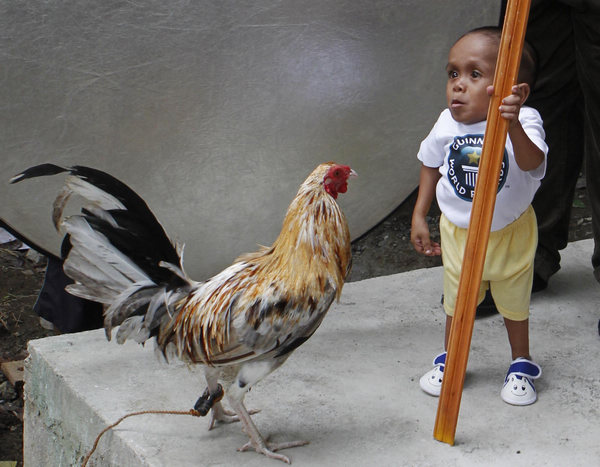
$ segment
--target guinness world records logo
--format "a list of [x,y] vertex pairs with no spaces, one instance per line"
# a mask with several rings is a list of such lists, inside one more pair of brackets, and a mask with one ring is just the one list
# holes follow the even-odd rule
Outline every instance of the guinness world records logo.
[[[447,177],[458,197],[467,201],[472,201],[474,195],[483,143],[483,134],[472,135],[456,136],[450,147],[448,158],[448,168]],[[498,186],[498,193],[505,183],[509,165],[507,152],[505,148],[504,152]]]

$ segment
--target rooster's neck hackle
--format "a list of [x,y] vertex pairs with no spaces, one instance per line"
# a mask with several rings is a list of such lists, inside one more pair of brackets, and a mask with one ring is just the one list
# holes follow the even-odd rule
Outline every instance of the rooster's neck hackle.
[[[323,178],[330,164],[323,164],[312,173],[301,186],[296,196],[290,205],[285,217],[280,235],[274,243],[272,249],[273,256],[281,266],[288,266],[284,270],[291,276],[287,279],[291,282],[305,285],[308,278],[311,285],[321,290],[328,282],[340,293],[349,268],[351,256],[350,245],[350,237],[345,217],[335,199],[327,193],[323,185]],[[296,291],[303,295],[302,290]]]

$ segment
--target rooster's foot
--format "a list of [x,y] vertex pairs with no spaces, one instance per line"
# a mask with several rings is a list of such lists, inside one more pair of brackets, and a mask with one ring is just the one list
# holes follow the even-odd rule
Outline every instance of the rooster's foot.
[[239,417],[233,412],[225,409],[219,401],[212,408],[208,426],[209,431],[214,428],[216,422],[225,423],[231,423],[239,421]]
[[254,449],[258,453],[262,454],[269,458],[280,460],[291,465],[290,459],[286,456],[275,452],[278,451],[294,447],[303,446],[309,444],[309,441],[293,441],[278,443],[269,443],[268,438],[262,442],[255,444],[251,440],[237,450],[242,452]]
[[[214,405],[211,412],[208,429],[209,431],[215,427],[216,422],[224,423],[226,424],[230,423],[239,422],[240,420],[238,416],[235,412],[225,409],[221,403],[217,401]],[[249,414],[253,415],[260,412],[260,410],[248,410]]]
[[201,416],[205,416],[209,412],[213,405],[217,403],[221,400],[224,395],[224,391],[222,386],[219,383],[216,391],[211,394],[208,388],[206,388],[202,396],[195,402],[194,408]]
[[270,443],[267,438],[263,437],[252,420],[248,411],[241,400],[237,399],[229,393],[229,401],[232,407],[238,415],[243,426],[243,431],[249,436],[249,442],[237,450],[239,451],[247,451],[252,449],[259,453],[271,458],[280,460],[289,464],[291,463],[290,459],[286,456],[280,454],[276,454],[276,451],[293,447],[306,445],[309,441],[296,441],[281,443]]

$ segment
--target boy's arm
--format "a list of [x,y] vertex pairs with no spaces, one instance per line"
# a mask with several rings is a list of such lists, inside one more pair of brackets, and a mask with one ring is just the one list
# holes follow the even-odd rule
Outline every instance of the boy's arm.
[[499,109],[502,117],[509,120],[508,135],[512,143],[516,162],[520,169],[524,171],[530,171],[535,169],[543,163],[545,157],[543,151],[528,137],[519,121],[519,113],[521,107],[529,95],[530,91],[529,84],[522,83],[517,85],[513,86],[511,95],[502,100],[502,104]]
[[509,127],[508,134],[513,145],[515,159],[520,169],[524,171],[530,171],[539,167],[543,162],[545,157],[543,151],[536,145],[531,140],[527,135],[519,122],[514,125]]
[[439,169],[422,165],[420,174],[419,189],[417,198],[413,212],[411,227],[411,242],[417,252],[430,256],[441,255],[441,250],[440,245],[436,242],[431,241],[428,225],[426,221],[426,217],[428,213],[435,194],[436,185],[440,177]]

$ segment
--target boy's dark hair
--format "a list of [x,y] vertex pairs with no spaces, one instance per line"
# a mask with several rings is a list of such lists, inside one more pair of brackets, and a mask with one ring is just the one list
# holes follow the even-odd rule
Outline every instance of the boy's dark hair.
[[[522,56],[518,76],[518,82],[526,82],[533,90],[537,75],[537,61],[538,63],[537,53],[533,46],[528,41],[524,41]],[[466,36],[474,33],[486,36],[491,40],[495,42],[499,48],[502,32],[502,28],[497,26],[486,26],[473,29],[462,35],[457,41]]]

